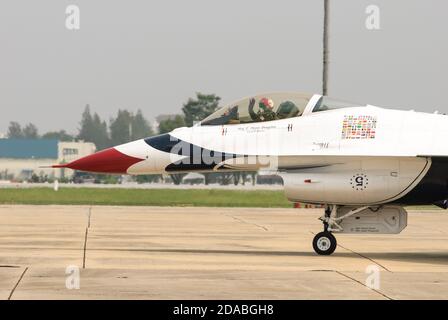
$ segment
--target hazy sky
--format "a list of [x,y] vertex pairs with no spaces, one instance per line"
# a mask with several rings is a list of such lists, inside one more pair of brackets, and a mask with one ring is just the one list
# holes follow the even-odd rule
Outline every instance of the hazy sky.
[[[150,120],[161,113],[179,113],[183,103],[197,91],[221,95],[224,103],[255,93],[284,90],[321,92],[321,76],[323,0],[260,1],[238,0],[215,1],[211,0],[118,1],[104,0],[3,0],[0,15],[0,132],[6,132],[9,121],[34,122],[42,132],[61,129],[76,133],[82,110],[87,103],[107,121],[120,107],[136,111],[139,107]],[[448,0],[331,0],[330,27],[330,70],[329,95],[347,100],[419,110],[448,112],[447,96],[448,46]],[[70,3],[80,7],[80,30],[72,31],[65,27],[65,9]],[[380,30],[369,31],[365,26],[366,8],[370,3],[380,7]]]

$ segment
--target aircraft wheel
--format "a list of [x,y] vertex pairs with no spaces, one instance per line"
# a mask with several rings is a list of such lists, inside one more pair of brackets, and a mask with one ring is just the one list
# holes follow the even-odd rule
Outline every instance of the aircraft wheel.
[[330,255],[335,251],[337,244],[336,238],[334,236],[331,232],[326,231],[318,233],[314,238],[313,241],[313,248],[317,254],[322,255]]

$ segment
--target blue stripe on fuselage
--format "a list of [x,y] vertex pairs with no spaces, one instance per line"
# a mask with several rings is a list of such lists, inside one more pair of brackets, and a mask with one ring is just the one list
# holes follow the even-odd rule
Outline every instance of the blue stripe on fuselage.
[[160,151],[185,156],[186,158],[170,164],[164,169],[167,171],[205,171],[213,170],[218,165],[224,161],[229,159],[233,159],[239,157],[244,157],[244,155],[240,155],[228,153],[224,153],[207,149],[187,142],[177,138],[169,134],[163,134],[156,136],[147,138],[143,140],[150,146]]

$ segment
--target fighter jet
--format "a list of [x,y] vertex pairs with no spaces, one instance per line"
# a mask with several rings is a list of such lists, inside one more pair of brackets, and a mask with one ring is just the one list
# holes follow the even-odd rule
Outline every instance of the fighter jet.
[[433,204],[446,209],[448,202],[448,117],[444,115],[389,109],[366,104],[350,103],[317,94],[283,92],[257,95],[228,104],[193,126],[176,129],[169,133],[138,140],[107,149],[72,162],[53,166],[91,172],[135,175],[186,172],[208,172],[261,170],[279,175],[282,179],[286,195],[289,201],[323,205],[323,231],[314,236],[313,245],[315,252],[322,255],[332,254],[338,246],[334,233],[379,234],[398,234],[407,226],[407,213],[403,206]]

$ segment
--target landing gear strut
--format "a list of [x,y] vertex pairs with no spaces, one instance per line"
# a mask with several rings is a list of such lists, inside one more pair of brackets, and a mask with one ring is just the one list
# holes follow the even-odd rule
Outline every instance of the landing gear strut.
[[331,255],[335,250],[337,246],[337,240],[331,232],[330,224],[329,223],[332,216],[333,210],[336,215],[336,206],[326,206],[324,216],[319,219],[322,220],[324,226],[324,230],[316,235],[313,240],[313,248],[317,254],[322,255]]
[[323,232],[318,233],[313,240],[313,247],[316,253],[320,255],[328,255],[332,254],[335,250],[337,246],[337,241],[332,232],[342,232],[343,230],[340,224],[342,220],[359,212],[366,209],[368,207],[362,207],[356,208],[350,211],[343,215],[338,217],[337,213],[338,207],[337,205],[327,205],[325,208],[325,213],[322,217],[318,218],[323,222],[324,228]]

